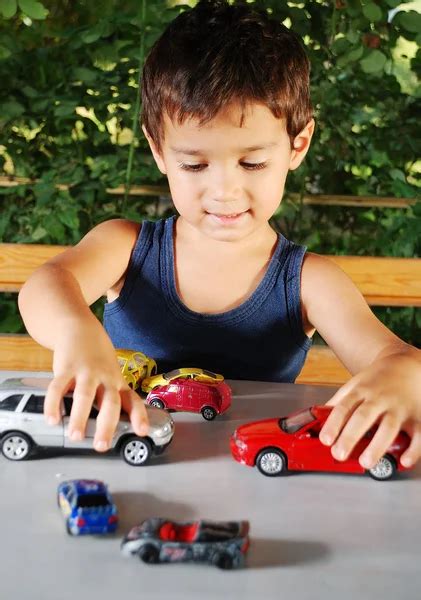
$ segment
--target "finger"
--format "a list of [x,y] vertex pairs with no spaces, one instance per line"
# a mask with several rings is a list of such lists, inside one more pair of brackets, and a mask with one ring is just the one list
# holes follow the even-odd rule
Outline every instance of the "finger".
[[44,415],[48,423],[52,425],[57,425],[61,417],[60,407],[62,398],[65,395],[72,385],[72,378],[65,376],[55,376],[48,386],[44,402]]
[[371,441],[359,458],[359,462],[363,468],[370,469],[375,466],[380,459],[386,452],[397,436],[402,426],[402,421],[395,415],[388,413],[383,418],[376,432]]
[[337,460],[342,461],[347,459],[357,443],[370,428],[380,416],[381,412],[380,407],[374,403],[366,402],[362,402],[354,411],[346,423],[332,447],[332,455]]
[[85,432],[87,422],[95,397],[97,389],[97,384],[95,381],[87,379],[79,378],[76,383],[73,393],[73,398],[71,412],[68,429],[69,438],[73,441],[79,441],[83,439]]
[[355,377],[354,377],[340,387],[336,392],[326,403],[327,406],[335,406],[343,401],[352,393],[354,388],[356,384]]
[[121,390],[120,392],[122,407],[129,416],[134,432],[138,435],[142,436],[147,435],[149,428],[149,423],[148,416],[144,401],[138,396],[138,394],[128,388],[127,390]]
[[360,397],[355,394],[349,394],[348,396],[344,397],[340,404],[334,406],[320,432],[319,439],[325,445],[331,446],[338,437],[342,429],[356,408],[361,404],[362,400]]
[[402,455],[400,461],[403,466],[409,468],[413,466],[420,459],[421,455],[421,424],[417,424],[413,429],[414,430],[410,433],[411,441],[408,447]]
[[104,452],[110,448],[112,439],[120,418],[121,408],[121,404],[120,395],[117,389],[106,389],[101,392],[102,400],[100,409],[96,421],[96,430],[94,440],[94,449],[100,452]]

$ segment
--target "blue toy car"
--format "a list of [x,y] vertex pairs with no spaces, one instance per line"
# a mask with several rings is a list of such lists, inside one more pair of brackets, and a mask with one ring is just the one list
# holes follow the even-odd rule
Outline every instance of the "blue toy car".
[[96,480],[92,480],[76,479],[63,482],[59,484],[57,492],[57,502],[66,520],[66,528],[69,535],[96,534],[106,534],[115,532],[118,522],[117,508],[113,502],[107,487],[102,481]]

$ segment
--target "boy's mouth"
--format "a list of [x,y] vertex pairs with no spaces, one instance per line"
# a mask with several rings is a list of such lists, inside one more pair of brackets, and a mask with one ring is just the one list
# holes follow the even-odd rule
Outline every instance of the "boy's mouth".
[[211,213],[206,211],[208,215],[216,219],[220,222],[225,223],[235,222],[241,219],[248,211],[247,209],[246,211],[235,213],[226,214],[222,213]]

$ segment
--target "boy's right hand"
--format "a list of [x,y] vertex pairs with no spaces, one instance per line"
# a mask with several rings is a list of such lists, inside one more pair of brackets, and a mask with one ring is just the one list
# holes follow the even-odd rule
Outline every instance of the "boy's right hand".
[[60,411],[61,400],[68,391],[73,389],[73,400],[68,431],[69,437],[73,442],[83,439],[88,418],[94,399],[99,409],[94,440],[94,448],[102,453],[110,448],[113,435],[119,421],[121,408],[128,413],[133,429],[138,436],[146,435],[148,430],[148,421],[146,409],[143,401],[126,383],[121,373],[113,346],[101,324],[96,320],[74,323],[66,330],[61,332],[61,342],[54,352],[53,367],[54,377],[48,388],[44,404],[44,416],[50,424],[57,424],[61,418]]

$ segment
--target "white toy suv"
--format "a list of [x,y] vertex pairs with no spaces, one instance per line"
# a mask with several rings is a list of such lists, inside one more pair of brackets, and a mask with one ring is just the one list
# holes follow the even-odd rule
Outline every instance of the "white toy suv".
[[[0,383],[0,449],[4,456],[10,460],[18,461],[26,459],[35,447],[92,448],[95,426],[95,420],[98,414],[97,408],[93,406],[88,420],[84,439],[79,442],[70,441],[67,435],[72,399],[71,393],[64,397],[61,408],[61,421],[56,425],[48,425],[43,414],[44,399],[50,379],[33,377],[29,378],[7,379]],[[144,466],[153,454],[161,454],[171,441],[174,433],[174,423],[170,415],[162,409],[146,406],[149,420],[149,431],[147,436],[141,437],[135,434],[126,415],[122,415],[111,443],[111,448],[120,452],[121,456],[130,466]]]

